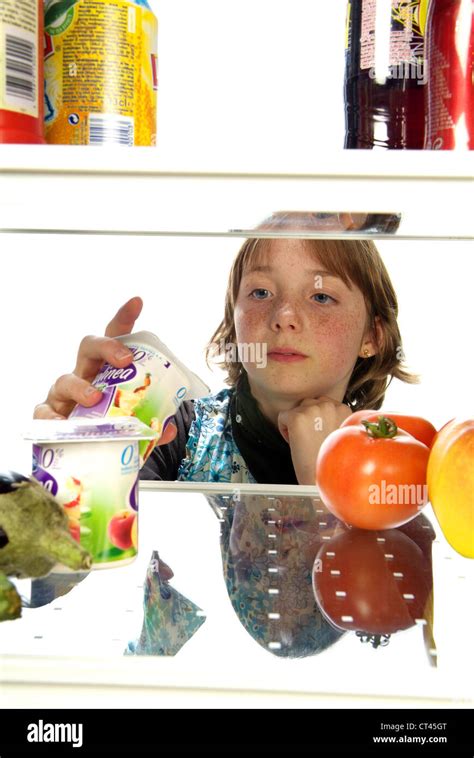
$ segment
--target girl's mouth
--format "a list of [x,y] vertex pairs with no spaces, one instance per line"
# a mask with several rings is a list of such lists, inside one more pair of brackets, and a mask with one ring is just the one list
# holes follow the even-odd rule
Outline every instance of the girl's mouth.
[[268,352],[267,357],[278,362],[284,362],[282,363],[292,362],[296,362],[305,360],[308,356],[305,355],[291,348],[286,348],[282,348],[274,349]]

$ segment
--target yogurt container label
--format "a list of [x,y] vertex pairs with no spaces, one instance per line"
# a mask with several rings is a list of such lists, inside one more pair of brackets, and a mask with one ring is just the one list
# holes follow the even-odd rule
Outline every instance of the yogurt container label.
[[151,428],[157,435],[156,439],[148,442],[142,441],[139,446],[141,462],[146,460],[170,419],[175,413],[183,400],[203,396],[209,394],[209,388],[194,374],[185,367],[156,336],[149,332],[134,333],[116,338],[129,348],[133,354],[133,363],[123,368],[117,368],[108,363],[104,364],[92,383],[98,389],[104,394],[101,401],[90,409],[77,404],[69,418],[97,418],[123,416],[135,417]]
[[155,434],[136,419],[117,419],[117,423],[79,419],[74,421],[37,421],[25,437],[33,440],[33,476],[58,499],[64,508],[69,520],[69,528],[72,535],[92,556],[92,568],[112,566],[133,560],[137,553],[138,525],[138,475],[140,462],[138,446],[143,436],[150,438]]

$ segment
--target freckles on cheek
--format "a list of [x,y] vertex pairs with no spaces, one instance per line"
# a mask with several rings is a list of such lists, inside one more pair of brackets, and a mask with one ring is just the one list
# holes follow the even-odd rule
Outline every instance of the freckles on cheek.
[[348,365],[353,363],[357,355],[362,334],[362,327],[359,327],[360,317],[359,313],[350,313],[335,319],[330,319],[320,320],[317,333],[318,351],[322,359],[328,359],[336,369],[346,370]]
[[238,342],[242,342],[251,341],[252,338],[259,334],[262,329],[264,324],[264,320],[262,312],[248,307],[245,311],[241,309],[236,309],[234,317],[235,328]]

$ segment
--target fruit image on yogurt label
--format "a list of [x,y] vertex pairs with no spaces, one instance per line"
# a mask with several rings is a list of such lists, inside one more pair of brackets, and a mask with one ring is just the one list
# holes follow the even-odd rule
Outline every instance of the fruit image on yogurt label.
[[137,419],[123,418],[107,424],[102,420],[38,421],[26,438],[33,440],[33,475],[62,505],[67,515],[70,534],[92,555],[92,568],[101,568],[130,562],[137,555],[138,531],[138,478],[140,462],[139,443],[157,436]]
[[[139,465],[138,442],[115,441],[105,445],[101,443],[41,444],[34,445],[34,464],[33,475],[51,491],[63,507],[68,517],[70,534],[92,555],[93,566],[134,558],[136,554],[136,537],[132,539],[132,527],[137,518],[136,490]],[[100,465],[96,466],[99,455]]]

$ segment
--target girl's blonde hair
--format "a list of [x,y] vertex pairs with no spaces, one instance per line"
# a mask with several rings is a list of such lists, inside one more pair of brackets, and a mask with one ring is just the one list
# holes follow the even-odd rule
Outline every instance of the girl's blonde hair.
[[[375,317],[379,315],[383,338],[378,353],[369,358],[357,358],[343,401],[354,411],[365,409],[379,409],[383,402],[386,390],[394,377],[408,383],[419,383],[419,377],[406,370],[400,332],[397,324],[398,308],[397,298],[386,268],[374,243],[370,240],[330,239],[303,239],[303,243],[319,260],[325,269],[337,276],[351,289],[354,283],[363,294],[367,309],[370,327],[374,327]],[[247,239],[237,254],[230,272],[225,300],[224,317],[214,333],[206,350],[206,359],[209,366],[211,359],[227,371],[226,383],[233,386],[245,370],[239,361],[231,361],[227,350],[223,360],[217,361],[222,345],[235,344],[236,336],[234,321],[234,310],[243,274],[250,262],[258,266],[258,260],[271,252],[271,238]]]

